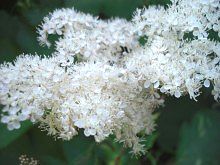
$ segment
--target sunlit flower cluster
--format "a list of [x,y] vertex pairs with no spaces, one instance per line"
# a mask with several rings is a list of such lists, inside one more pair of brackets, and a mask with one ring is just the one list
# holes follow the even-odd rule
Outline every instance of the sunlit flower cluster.
[[220,4],[219,0],[195,0],[191,1],[181,0],[172,0],[172,4],[166,10],[162,7],[151,7],[148,9],[137,10],[132,21],[134,22],[136,33],[147,40],[143,48],[137,49],[127,56],[125,62],[128,70],[141,76],[142,79],[145,80],[145,87],[153,86],[156,90],[157,88],[162,93],[173,95],[178,98],[182,95],[189,94],[191,99],[192,98],[196,100],[196,97],[200,95],[200,89],[202,86],[209,87],[212,83],[214,87],[213,93],[215,100],[219,100],[219,89],[218,84],[220,76],[220,69],[219,65],[220,59],[220,43],[215,41],[211,41],[208,37],[210,30],[216,31],[216,35],[220,37],[220,12],[219,8]]
[[85,60],[93,60],[117,62],[122,55],[136,46],[138,46],[138,42],[137,37],[134,33],[134,30],[131,22],[125,21],[127,20],[117,18],[105,21],[104,21],[90,15],[77,12],[73,9],[60,9],[62,10],[57,10],[52,13],[47,17],[44,18],[44,23],[40,26],[39,33],[40,35],[38,39],[42,45],[50,46],[51,45],[48,39],[48,35],[53,34],[62,35],[56,43],[56,53],[64,58],[69,58],[76,55],[80,56]]
[[[40,128],[47,131],[49,135],[66,140],[72,139],[80,130],[84,131],[85,136],[94,136],[96,142],[100,142],[113,134],[118,142],[122,142],[136,154],[144,153],[143,135],[150,135],[155,128],[153,111],[164,103],[164,96],[174,96],[178,98],[184,95],[188,95],[194,100],[200,95],[202,86],[213,88],[212,92],[215,100],[220,100],[220,43],[212,40],[208,37],[211,30],[220,37],[220,13],[219,8],[220,4],[218,0],[174,0],[166,9],[161,6],[138,9],[134,14],[132,21],[117,18],[105,21],[84,13],[78,12],[73,9],[63,9],[57,10],[45,17],[38,30],[40,44],[50,46],[49,35],[58,35],[58,39],[55,43],[55,52],[49,57],[41,57],[37,55],[21,55],[12,63],[5,63],[0,66],[0,102],[3,106],[1,122],[7,124],[9,130],[19,129],[22,121],[29,120],[34,123],[38,123]],[[144,38],[144,44],[139,40]]]

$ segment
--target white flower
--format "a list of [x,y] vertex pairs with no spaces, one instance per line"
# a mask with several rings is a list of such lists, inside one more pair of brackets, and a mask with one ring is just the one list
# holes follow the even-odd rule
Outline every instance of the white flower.
[[207,78],[204,82],[204,86],[208,88],[210,86],[210,82]]

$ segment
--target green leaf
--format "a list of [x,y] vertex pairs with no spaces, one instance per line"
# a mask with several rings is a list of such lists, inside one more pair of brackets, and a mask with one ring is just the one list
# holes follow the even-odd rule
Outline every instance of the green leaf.
[[127,164],[138,164],[138,160],[136,158],[132,158],[132,155],[128,153],[128,149],[123,148],[122,144],[117,143],[113,142],[113,138],[111,137],[100,143],[96,143],[92,137],[86,137],[81,132],[79,136],[73,137],[72,141],[67,141],[63,142],[63,153],[69,165],[73,165],[84,164],[88,165],[101,164],[105,164],[109,165],[120,164],[120,165]]
[[16,39],[17,44],[24,53],[25,51],[25,54],[33,54],[37,53],[39,55],[45,55],[49,56],[54,50],[54,46],[53,46],[50,48],[40,46],[37,40],[37,36],[36,32],[31,31],[31,29],[24,25],[21,26],[23,27],[19,29],[17,34]]
[[96,143],[95,142],[93,138],[87,138],[81,133],[82,134],[78,135],[75,137],[70,141],[64,141],[62,145],[63,147],[63,152],[66,159],[69,165],[75,164],[73,165],[90,164],[95,164],[95,155],[94,151]]
[[133,159],[131,154],[128,153],[129,150],[123,147],[123,145],[119,143],[115,142],[113,137],[110,137],[103,142],[97,147],[96,148],[97,156],[99,160],[105,164],[111,165],[120,164],[126,164],[130,163],[132,164],[136,164],[137,160],[135,158]]
[[165,152],[173,153],[178,143],[179,131],[183,123],[192,119],[192,118],[197,111],[197,110],[201,108],[201,103],[199,104],[193,100],[188,99],[190,98],[184,97],[185,98],[174,99],[176,98],[171,98],[167,99],[165,103],[167,105],[160,110],[161,113],[158,119],[157,125],[157,130],[159,134],[158,139],[158,143],[162,150],[167,151]]
[[113,4],[112,0],[106,0],[104,6],[104,10],[105,14],[109,17],[118,17],[122,18],[131,19],[132,17],[133,12],[139,7],[142,7],[144,4],[142,0],[115,0]]
[[158,133],[157,132],[153,132],[151,135],[147,136],[145,144],[146,150],[148,150],[152,148],[158,137]]
[[219,111],[209,110],[201,111],[196,114],[196,115],[190,123],[186,123],[181,129],[179,145],[177,152],[177,165],[190,165],[188,164],[197,165],[219,165],[220,163],[220,145],[219,141],[220,137],[220,113]]
[[46,156],[42,158],[40,162],[40,164],[53,165],[62,165],[67,164],[65,162],[61,160],[56,158],[57,157],[48,156]]
[[2,124],[0,124],[0,149],[4,148],[5,147],[11,143],[22,135],[29,129],[31,128],[32,124],[29,122],[26,122],[22,123],[22,124],[21,128],[17,130],[9,131],[6,127],[6,125]]
[[17,32],[17,29],[21,24],[18,18],[14,16],[10,15],[4,11],[0,10],[0,18],[2,23],[0,25],[0,38],[3,39],[1,38],[6,38],[12,40],[14,39]]
[[140,7],[144,5],[144,4],[143,0],[113,0],[104,0],[106,1],[100,0],[79,0],[81,1],[75,0],[64,0],[64,3],[66,7],[73,7],[78,10],[83,12],[92,14],[98,16],[99,16],[103,19],[114,17],[118,17],[130,19],[133,13],[137,7]]
[[28,157],[32,157],[36,158],[36,155],[33,155],[33,149],[31,148],[30,141],[27,135],[28,134],[24,134],[24,135],[18,138],[9,145],[6,147],[0,150],[0,164],[4,164],[11,165],[19,164],[19,157],[24,154],[28,155]]
[[6,147],[0,150],[0,164],[17,164],[19,156],[24,155],[24,154],[28,156],[38,160],[40,164],[53,165],[60,164],[65,165],[66,163],[65,156],[64,158],[61,145],[62,141],[60,140],[56,140],[52,137],[47,135],[46,132],[42,132],[39,128],[35,127],[31,129],[11,143]]
[[146,3],[146,5],[157,5],[168,6],[166,5],[171,4],[171,1],[170,0],[147,0]]
[[0,46],[1,44],[0,51],[0,63],[9,62],[13,61],[17,56],[19,52],[17,49],[18,49],[16,45],[11,41],[8,39],[0,39]]
[[35,127],[28,132],[29,136],[30,144],[32,146],[30,146],[36,155],[38,155],[39,158],[46,161],[48,157],[53,157],[57,159],[65,160],[64,156],[63,155],[62,148],[61,143],[62,145],[62,140],[55,139],[54,137],[47,135],[47,132],[45,131],[41,131],[39,128]]
[[[40,0],[36,1],[28,0],[18,0],[17,5],[17,10],[25,19],[25,23],[30,25],[36,28],[36,26],[38,26],[43,19],[43,17],[44,17],[54,10],[58,8],[62,8],[62,6],[63,2],[59,0]],[[27,1],[29,2],[26,2]]]
[[16,43],[15,40],[19,27],[20,29],[21,24],[18,18],[18,17],[10,15],[4,11],[0,10],[0,18],[2,23],[0,25],[0,46],[1,44],[0,51],[0,63],[13,61],[16,58],[17,54],[21,53],[21,50],[20,52],[19,47]]
[[105,1],[101,0],[79,0],[81,1],[75,0],[64,0],[64,6],[69,8],[73,8],[73,7],[78,10],[85,13],[89,13],[97,16],[99,15],[103,8],[103,6],[105,3]]

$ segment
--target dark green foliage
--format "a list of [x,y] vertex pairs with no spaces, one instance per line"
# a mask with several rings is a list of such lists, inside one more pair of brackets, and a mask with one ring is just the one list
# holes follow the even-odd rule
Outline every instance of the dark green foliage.
[[187,98],[181,98],[179,99],[167,99],[166,102],[166,106],[160,110],[161,114],[158,120],[158,127],[157,129],[159,133],[158,142],[160,146],[164,151],[172,153],[175,152],[177,145],[179,133],[180,128],[183,123],[188,121],[197,113],[201,106],[201,105],[197,103],[193,100],[191,100]]
[[196,115],[190,123],[185,123],[182,127],[180,133],[180,139],[178,148],[177,153],[177,165],[193,164],[208,165],[206,164],[214,165],[218,165],[220,162],[220,145],[219,141],[220,133],[219,129],[220,127],[220,113],[216,111],[212,110],[204,110],[196,114]]
[[31,127],[31,123],[27,122],[24,122],[22,125],[21,129],[13,131],[12,133],[12,131],[8,131],[8,128],[7,130],[6,125],[1,123],[0,126],[0,131],[1,129],[0,136],[0,149],[3,149],[4,148],[18,138],[23,134],[25,134],[30,127]]

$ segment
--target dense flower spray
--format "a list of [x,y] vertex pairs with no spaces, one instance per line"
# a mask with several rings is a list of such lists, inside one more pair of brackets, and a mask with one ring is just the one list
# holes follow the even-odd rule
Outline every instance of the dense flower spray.
[[[67,140],[76,135],[81,128],[86,136],[93,136],[98,143],[114,133],[117,141],[122,142],[136,154],[144,153],[144,146],[140,143],[143,139],[138,135],[149,134],[154,130],[155,125],[153,111],[159,106],[164,104],[164,96],[174,96],[178,98],[184,95],[188,95],[194,100],[200,95],[202,86],[208,87],[213,86],[214,99],[218,101],[220,97],[220,43],[208,39],[209,32],[214,31],[220,38],[220,2],[216,0],[172,0],[172,4],[165,8],[157,6],[136,10],[131,22],[117,18],[108,21],[104,21],[90,15],[79,12],[73,9],[63,9],[57,10],[47,16],[38,30],[40,44],[50,46],[49,35],[56,34],[60,36],[55,45],[56,50],[49,58],[30,55],[21,55],[12,63],[5,63],[0,66],[0,104],[4,105],[1,122],[6,123],[9,130],[19,129],[21,121],[29,120],[34,123],[38,123],[41,129],[47,130],[50,135]],[[140,37],[146,39],[144,46],[139,42]],[[186,36],[191,33],[191,37]]]

